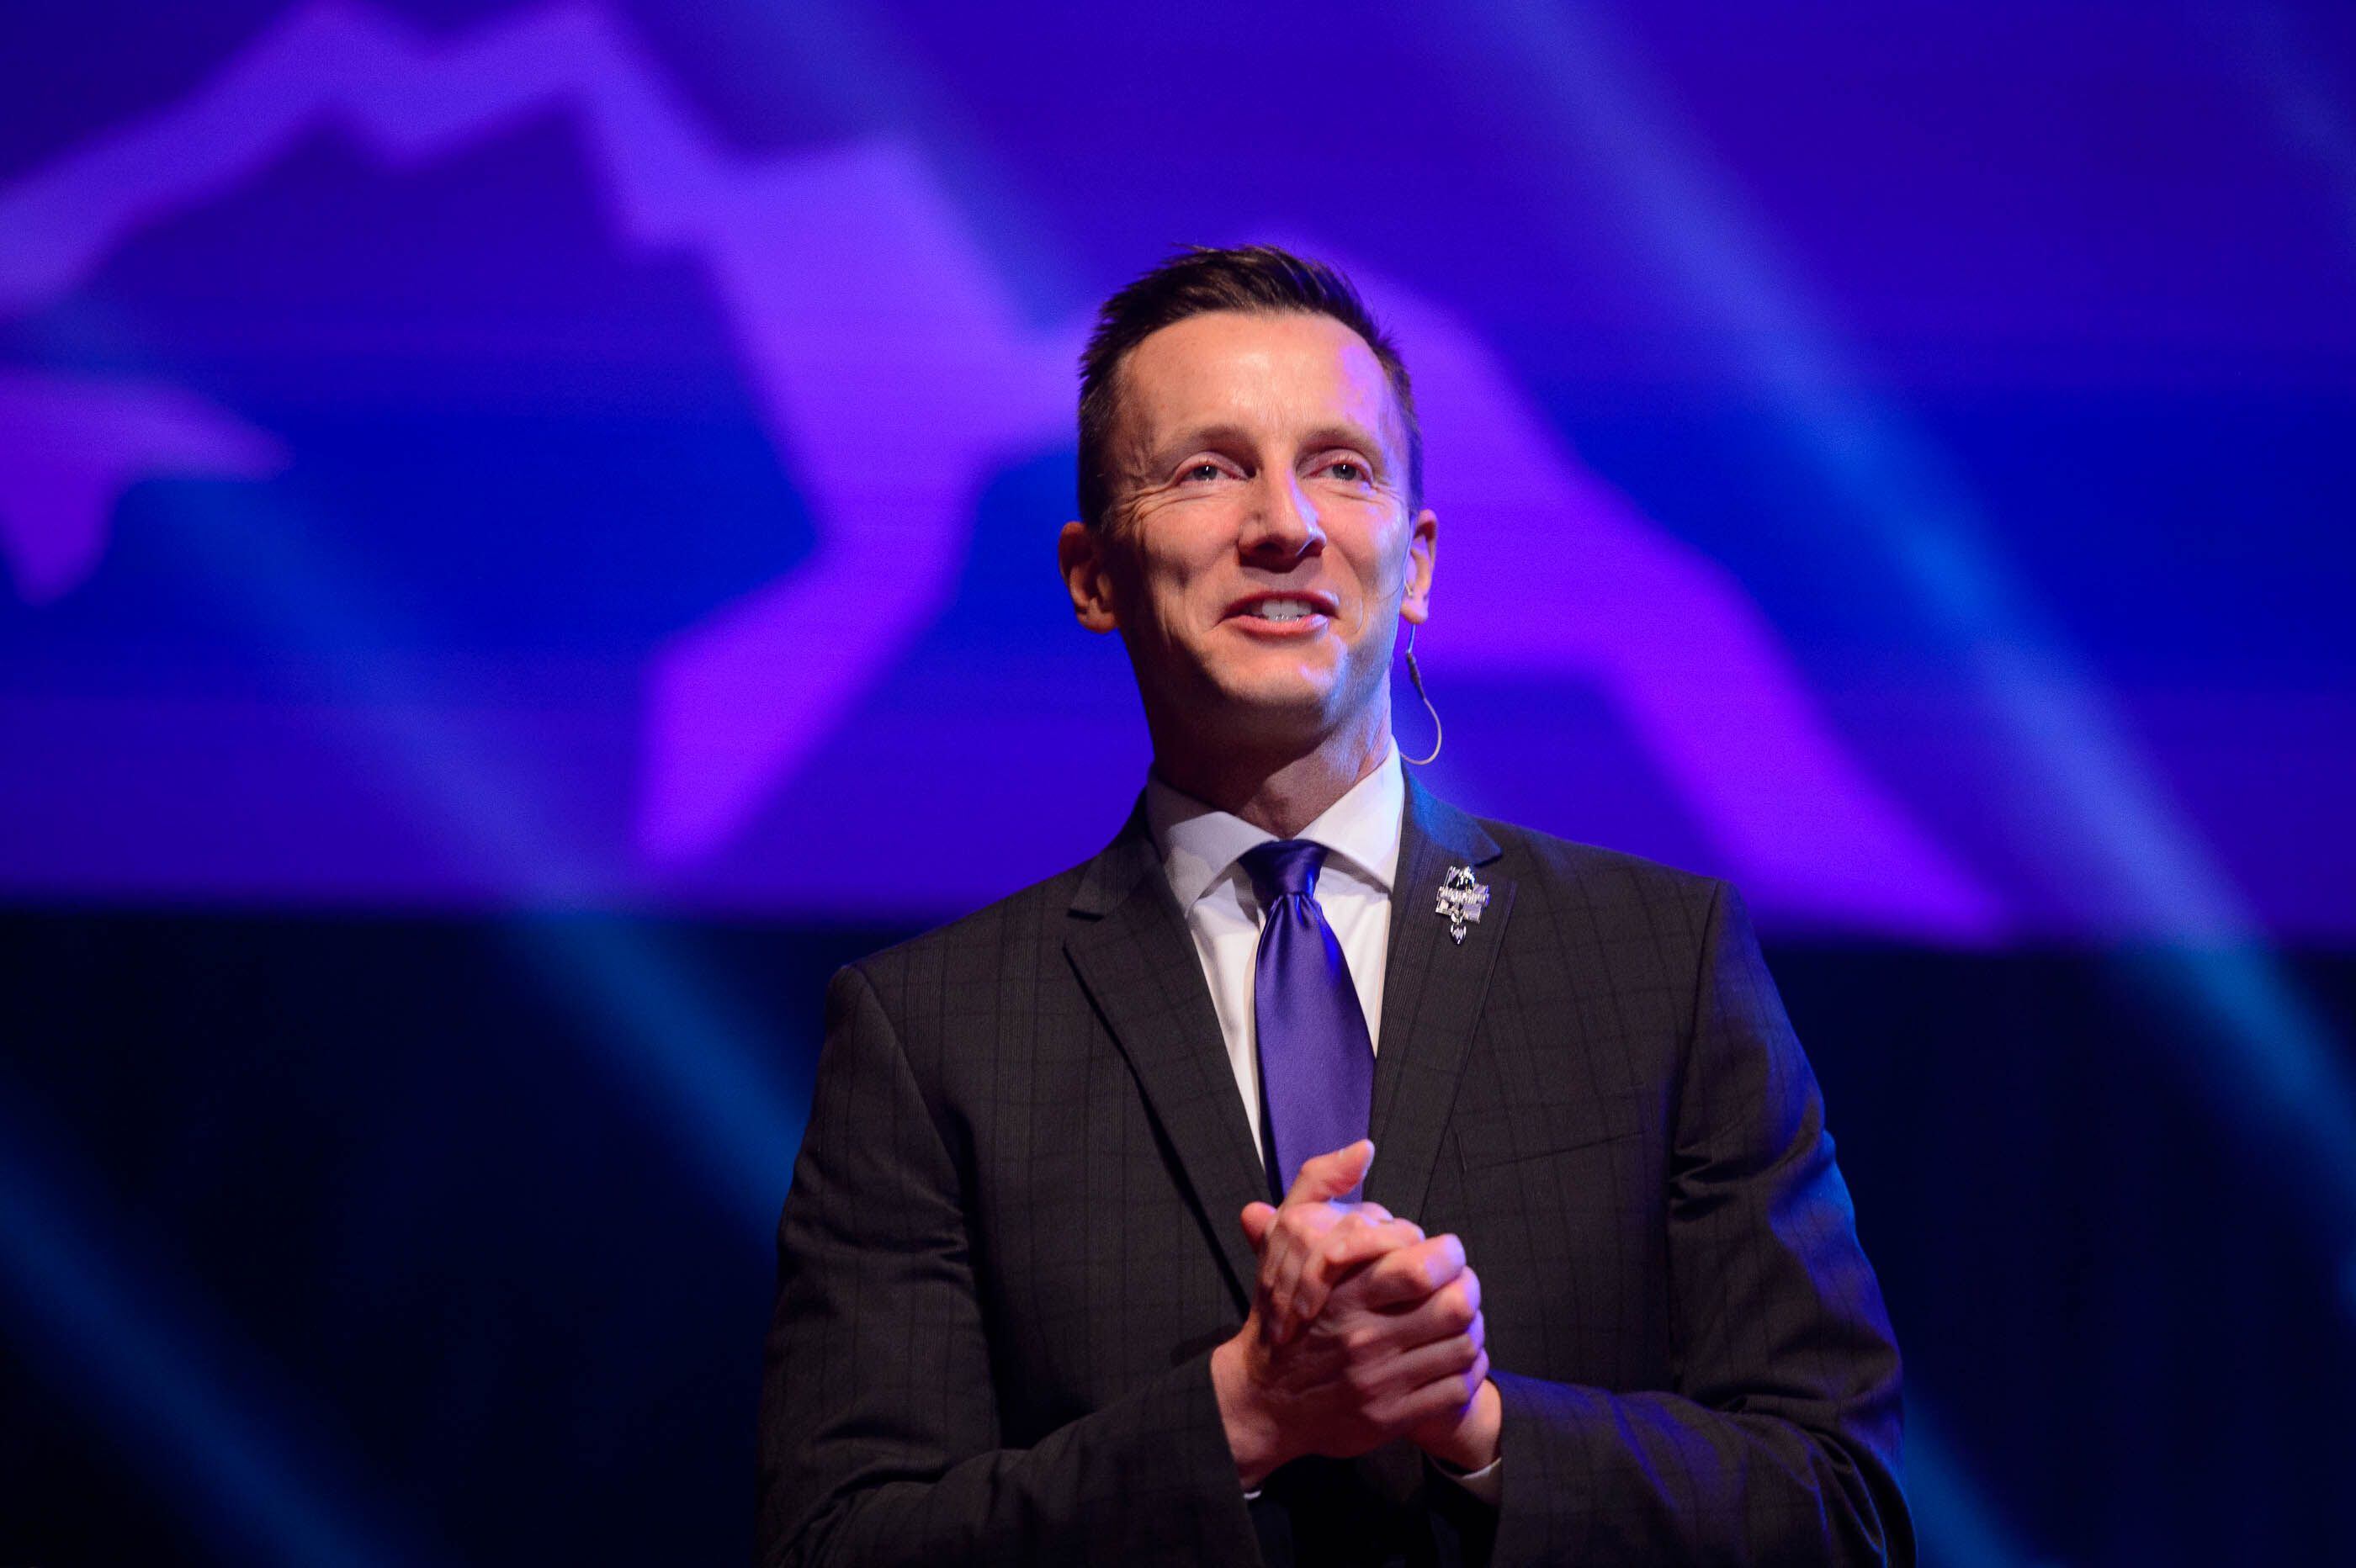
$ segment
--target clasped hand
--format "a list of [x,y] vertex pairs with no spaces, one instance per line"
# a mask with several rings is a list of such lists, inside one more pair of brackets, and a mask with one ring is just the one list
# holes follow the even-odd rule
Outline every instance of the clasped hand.
[[1430,1236],[1376,1204],[1340,1201],[1360,1184],[1373,1157],[1373,1144],[1363,1141],[1305,1162],[1280,1208],[1254,1202],[1240,1216],[1260,1262],[1250,1312],[1241,1331],[1213,1353],[1212,1374],[1239,1477],[1248,1489],[1289,1460],[1310,1454],[1351,1457],[1403,1436],[1459,1469],[1479,1468],[1496,1456],[1498,1397],[1489,1382],[1479,1281],[1454,1235]]

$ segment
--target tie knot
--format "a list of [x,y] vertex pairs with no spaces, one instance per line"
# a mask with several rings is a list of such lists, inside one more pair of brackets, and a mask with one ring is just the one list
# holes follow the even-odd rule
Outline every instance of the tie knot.
[[1318,876],[1327,851],[1324,846],[1308,840],[1288,839],[1262,843],[1241,856],[1241,862],[1251,880],[1262,910],[1270,909],[1279,898],[1295,895],[1313,897]]

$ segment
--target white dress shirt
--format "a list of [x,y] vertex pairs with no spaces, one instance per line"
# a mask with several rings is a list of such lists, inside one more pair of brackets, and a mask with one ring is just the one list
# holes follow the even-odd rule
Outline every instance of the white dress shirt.
[[[1264,913],[1240,858],[1275,835],[1202,803],[1151,776],[1146,790],[1147,820],[1170,884],[1185,918],[1208,984],[1231,1065],[1258,1148],[1261,1144],[1261,1112],[1254,1002],[1257,950]],[[1340,944],[1373,1044],[1377,1051],[1389,927],[1390,891],[1398,859],[1405,798],[1404,771],[1395,744],[1384,760],[1297,836],[1329,850],[1316,882],[1315,900]]]
[[[1170,886],[1186,919],[1209,988],[1257,1151],[1261,1146],[1261,1114],[1254,997],[1258,944],[1264,913],[1240,859],[1247,851],[1276,836],[1191,797],[1150,774],[1146,791],[1147,821]],[[1316,882],[1314,898],[1343,950],[1373,1046],[1378,1052],[1392,889],[1398,861],[1405,803],[1404,769],[1395,743],[1381,763],[1297,835],[1329,850]],[[1433,1467],[1478,1499],[1494,1507],[1502,1496],[1502,1456],[1480,1470],[1461,1474]]]

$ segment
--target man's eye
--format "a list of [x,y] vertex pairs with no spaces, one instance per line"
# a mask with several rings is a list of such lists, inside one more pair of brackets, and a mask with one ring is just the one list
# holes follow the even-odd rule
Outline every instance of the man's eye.
[[1367,480],[1370,476],[1365,465],[1354,460],[1343,459],[1330,464],[1328,471],[1335,477],[1346,483],[1362,483]]
[[1183,471],[1181,476],[1183,480],[1195,480],[1205,481],[1214,480],[1220,476],[1220,470],[1216,464],[1206,461],[1192,465]]

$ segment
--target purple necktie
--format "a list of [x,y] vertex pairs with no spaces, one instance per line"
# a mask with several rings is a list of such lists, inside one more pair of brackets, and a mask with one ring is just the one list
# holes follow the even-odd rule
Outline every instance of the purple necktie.
[[1263,1143],[1272,1188],[1280,1202],[1305,1160],[1355,1142],[1368,1135],[1374,1063],[1370,1036],[1344,954],[1312,895],[1327,849],[1305,840],[1278,840],[1259,845],[1240,858],[1264,913],[1255,970],[1255,1015],[1262,1098]]

